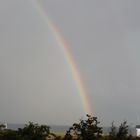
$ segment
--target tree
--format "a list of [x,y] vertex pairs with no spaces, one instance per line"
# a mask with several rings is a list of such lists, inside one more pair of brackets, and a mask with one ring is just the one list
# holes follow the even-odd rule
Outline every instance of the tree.
[[89,115],[87,115],[87,120],[80,120],[80,123],[74,123],[72,127],[67,132],[64,138],[66,140],[70,140],[74,138],[78,140],[96,140],[100,139],[102,132],[102,128],[97,125],[101,122],[99,122],[97,121],[97,117],[92,117]]
[[0,140],[2,136],[3,137],[5,130],[5,125],[4,124],[0,124]]
[[119,140],[123,140],[127,138],[128,134],[128,126],[126,121],[125,121],[120,125],[117,135],[117,139]]
[[5,129],[7,127],[3,124],[0,124],[0,131]]
[[117,134],[116,129],[116,125],[115,127],[114,122],[112,122],[109,134],[109,139],[111,140],[115,139]]
[[20,128],[18,129],[18,133],[19,139],[23,139],[24,140],[24,139],[29,140],[45,140],[47,136],[48,138],[50,134],[50,127],[45,125],[41,125],[35,124],[31,122],[28,122],[30,123],[23,128],[24,129]]

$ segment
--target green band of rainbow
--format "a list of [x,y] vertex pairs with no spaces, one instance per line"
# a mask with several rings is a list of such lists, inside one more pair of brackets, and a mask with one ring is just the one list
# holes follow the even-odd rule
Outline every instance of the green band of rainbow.
[[76,84],[76,86],[79,92],[79,95],[81,99],[83,106],[84,109],[86,114],[88,114],[93,115],[92,110],[88,96],[86,91],[82,80],[80,74],[76,65],[72,57],[72,55],[63,38],[57,28],[50,19],[39,3],[39,1],[35,0],[33,2],[33,3],[35,7],[44,21],[45,21],[47,25],[50,29],[52,33],[53,37],[54,36],[57,43],[61,50],[63,51],[64,57],[72,73],[74,80]]

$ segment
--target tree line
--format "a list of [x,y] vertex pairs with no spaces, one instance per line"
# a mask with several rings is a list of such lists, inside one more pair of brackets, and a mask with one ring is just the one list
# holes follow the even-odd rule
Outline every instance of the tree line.
[[112,122],[109,133],[105,135],[104,133],[103,135],[103,129],[100,125],[100,123],[97,118],[89,115],[87,115],[87,119],[81,119],[78,123],[74,123],[66,132],[62,138],[62,136],[58,136],[54,133],[51,133],[50,128],[49,126],[45,125],[41,125],[30,122],[27,124],[26,124],[24,128],[18,128],[18,130],[16,130],[4,129],[4,125],[0,125],[0,140],[140,140],[140,137],[133,136],[130,134],[128,134],[128,126],[126,121],[122,122],[118,129],[117,128],[114,124],[114,122]]

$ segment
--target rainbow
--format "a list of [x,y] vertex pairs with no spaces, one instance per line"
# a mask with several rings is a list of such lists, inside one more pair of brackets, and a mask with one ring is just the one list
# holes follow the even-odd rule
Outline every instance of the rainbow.
[[79,95],[81,99],[85,113],[88,114],[93,115],[92,110],[88,96],[86,91],[82,80],[79,72],[75,62],[74,61],[72,57],[72,55],[69,49],[60,33],[56,26],[54,24],[48,16],[41,6],[39,2],[39,0],[38,1],[36,0],[32,0],[33,3],[35,8],[39,13],[39,14],[46,23],[52,33],[52,34],[54,37],[58,45],[62,51],[64,55],[64,57],[71,71],[77,88],[79,93]]

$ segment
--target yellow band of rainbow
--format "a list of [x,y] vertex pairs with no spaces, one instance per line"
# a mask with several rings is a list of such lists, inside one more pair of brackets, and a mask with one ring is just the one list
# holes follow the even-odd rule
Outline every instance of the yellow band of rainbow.
[[81,78],[80,73],[78,70],[76,63],[75,63],[71,53],[64,40],[57,28],[50,19],[46,13],[41,6],[39,2],[39,0],[33,0],[33,3],[35,8],[39,13],[39,14],[47,25],[48,28],[49,26],[51,33],[52,31],[52,35],[54,36],[57,43],[61,50],[63,51],[64,57],[71,71],[77,88],[79,93],[79,95],[81,99],[85,113],[90,115],[94,114],[92,112],[92,110],[88,96],[84,86],[83,82]]

